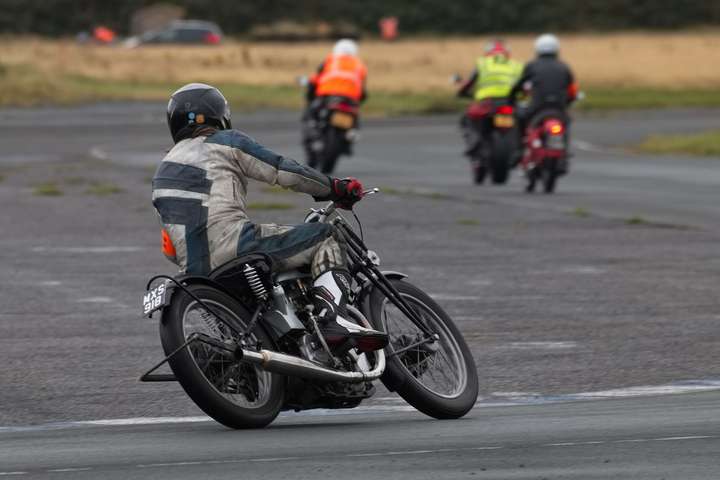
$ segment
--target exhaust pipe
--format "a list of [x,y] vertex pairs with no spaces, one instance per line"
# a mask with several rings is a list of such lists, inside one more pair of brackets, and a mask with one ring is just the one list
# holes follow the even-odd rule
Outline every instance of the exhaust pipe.
[[285,375],[299,377],[304,379],[328,382],[336,382],[361,383],[375,380],[381,376],[385,368],[385,356],[383,350],[376,351],[377,364],[374,369],[368,372],[345,372],[327,368],[301,358],[281,353],[263,349],[258,352],[241,348],[237,348],[235,355],[238,360],[257,365],[267,371]]

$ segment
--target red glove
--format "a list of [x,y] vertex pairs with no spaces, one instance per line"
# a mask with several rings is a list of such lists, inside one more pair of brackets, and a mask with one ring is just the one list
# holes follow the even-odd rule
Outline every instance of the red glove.
[[363,197],[364,193],[363,185],[356,179],[348,177],[344,179],[332,179],[332,199],[336,204],[340,208],[351,210],[354,204],[360,200]]

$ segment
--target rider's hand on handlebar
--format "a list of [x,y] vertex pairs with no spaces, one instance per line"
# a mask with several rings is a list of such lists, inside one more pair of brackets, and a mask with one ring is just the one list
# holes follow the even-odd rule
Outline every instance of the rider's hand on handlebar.
[[354,204],[362,198],[364,194],[364,190],[361,182],[354,178],[349,177],[344,179],[333,179],[332,181],[333,199],[338,207],[344,209],[351,210]]

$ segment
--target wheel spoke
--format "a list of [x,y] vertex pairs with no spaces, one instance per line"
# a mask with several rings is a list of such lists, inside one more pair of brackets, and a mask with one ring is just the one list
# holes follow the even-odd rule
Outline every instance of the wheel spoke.
[[[410,374],[425,388],[441,396],[452,397],[461,393],[467,381],[462,353],[452,334],[438,315],[428,306],[420,300],[410,295],[401,293],[410,309],[426,327],[440,334],[440,339],[432,346],[420,345],[400,354],[399,359]],[[383,304],[381,316],[395,351],[399,350],[423,338],[423,332],[417,325],[392,303],[387,298]]]
[[[256,367],[240,368],[240,364],[229,362],[225,356],[215,348],[201,343],[197,342],[188,349],[199,370],[218,393],[236,405],[244,407],[257,407],[263,405],[269,398],[270,373]],[[193,302],[188,306],[183,317],[183,324],[184,334],[187,339],[194,333],[202,333],[221,341],[237,341],[232,332],[225,328],[223,322],[219,322],[203,308]],[[221,315],[222,320],[230,322],[236,325],[245,325],[244,321],[224,306],[216,302],[205,299],[204,301],[212,306],[213,311]],[[251,342],[257,341],[255,337],[251,336]]]

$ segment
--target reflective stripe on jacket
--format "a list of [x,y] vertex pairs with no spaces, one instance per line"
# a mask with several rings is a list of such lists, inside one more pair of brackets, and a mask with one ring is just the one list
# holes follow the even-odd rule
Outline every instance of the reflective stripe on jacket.
[[475,100],[482,100],[488,98],[503,98],[508,96],[513,86],[521,75],[523,66],[520,63],[503,56],[480,57],[477,62],[477,71],[479,75],[474,96]]
[[346,55],[337,56],[329,55],[324,62],[322,71],[317,75],[317,83],[316,94],[319,96],[343,96],[359,102],[362,96],[363,88],[366,76],[366,68],[362,62],[357,57]]

